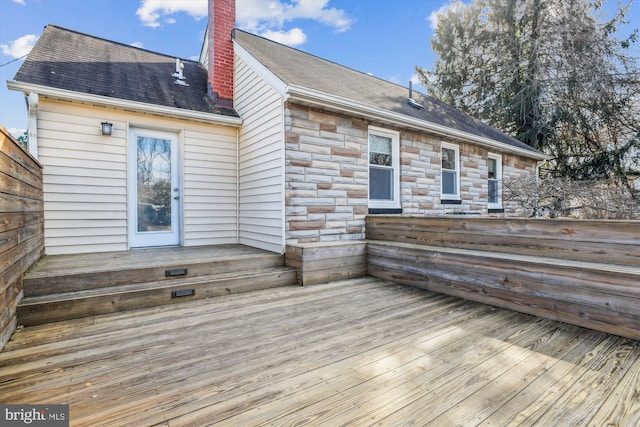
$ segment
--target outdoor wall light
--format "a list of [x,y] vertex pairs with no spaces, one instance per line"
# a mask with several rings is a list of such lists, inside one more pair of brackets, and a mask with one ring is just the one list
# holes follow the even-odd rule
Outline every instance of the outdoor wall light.
[[112,134],[112,130],[113,124],[108,122],[102,122],[101,125],[101,129],[102,135],[109,136],[113,135]]

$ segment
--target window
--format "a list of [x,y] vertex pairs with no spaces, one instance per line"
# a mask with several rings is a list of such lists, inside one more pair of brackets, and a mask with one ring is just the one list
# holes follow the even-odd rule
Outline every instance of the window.
[[460,199],[459,184],[459,171],[460,167],[459,160],[459,146],[442,142],[441,145],[441,199],[449,199],[458,200]]
[[488,156],[488,209],[498,209],[502,208],[502,190],[501,186],[502,174],[502,156],[490,153]]
[[379,128],[369,127],[369,208],[400,208],[399,187],[399,133]]

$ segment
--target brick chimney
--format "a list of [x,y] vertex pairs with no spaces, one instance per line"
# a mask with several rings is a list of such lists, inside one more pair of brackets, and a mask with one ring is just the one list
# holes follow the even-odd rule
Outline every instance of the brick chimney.
[[225,107],[233,107],[234,50],[231,33],[235,26],[235,0],[208,0],[208,85],[209,93],[216,104]]

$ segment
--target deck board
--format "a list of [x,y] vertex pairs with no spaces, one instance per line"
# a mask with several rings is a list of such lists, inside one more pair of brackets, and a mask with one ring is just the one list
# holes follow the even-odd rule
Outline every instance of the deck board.
[[151,248],[101,253],[93,253],[66,255],[51,255],[43,259],[30,270],[29,275],[35,278],[41,274],[51,275],[56,273],[61,274],[67,274],[71,269],[75,274],[93,272],[110,271],[115,267],[124,269],[138,267],[142,265],[149,267],[164,266],[176,259],[181,260],[188,260],[192,262],[203,262],[213,259],[222,260],[243,257],[250,258],[257,255],[270,253],[265,251],[241,245],[221,245],[173,248],[175,250],[167,252],[167,248]]
[[369,278],[361,278],[315,286],[272,289],[28,327],[18,331],[0,354],[0,401],[4,403],[70,403],[71,425],[86,426],[162,425],[173,426],[224,425],[465,425],[637,425],[639,420],[640,342],[570,325]]

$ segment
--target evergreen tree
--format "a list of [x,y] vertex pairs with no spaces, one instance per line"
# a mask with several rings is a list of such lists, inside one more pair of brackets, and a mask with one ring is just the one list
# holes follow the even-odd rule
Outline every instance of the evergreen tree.
[[23,148],[28,149],[28,132],[26,129],[23,134],[24,135],[19,136],[17,139],[18,142]]
[[625,40],[616,39],[617,28],[624,23],[629,4],[618,7],[616,14],[607,20],[601,19],[602,3],[594,0],[476,0],[471,4],[456,2],[439,19],[431,45],[438,57],[432,70],[417,68],[423,84],[430,94],[549,154],[552,159],[546,167],[549,174],[573,179],[618,178],[625,183],[624,176],[638,169],[640,148],[640,76],[637,56],[633,55],[638,30]]

